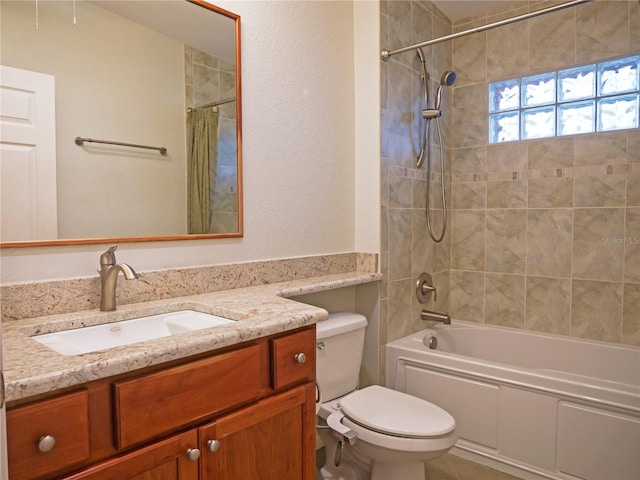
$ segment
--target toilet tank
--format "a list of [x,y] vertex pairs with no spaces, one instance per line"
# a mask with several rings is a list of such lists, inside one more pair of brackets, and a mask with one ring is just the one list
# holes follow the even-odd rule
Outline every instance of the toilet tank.
[[367,319],[363,315],[347,312],[329,314],[328,320],[316,323],[316,337],[318,347],[316,353],[316,370],[317,380],[320,390],[321,402],[325,402],[349,393],[357,388],[359,375],[363,352],[365,329],[367,325]]

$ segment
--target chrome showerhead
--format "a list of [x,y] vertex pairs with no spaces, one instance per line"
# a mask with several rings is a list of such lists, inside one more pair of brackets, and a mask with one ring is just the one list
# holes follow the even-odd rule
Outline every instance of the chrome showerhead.
[[434,109],[438,111],[442,110],[441,109],[442,97],[442,91],[444,87],[452,87],[456,80],[456,73],[452,71],[446,71],[441,78],[441,82],[437,90],[435,100],[435,105]]
[[455,83],[456,79],[456,73],[453,71],[446,71],[443,75],[441,79],[441,84],[446,85],[444,86],[451,87]]

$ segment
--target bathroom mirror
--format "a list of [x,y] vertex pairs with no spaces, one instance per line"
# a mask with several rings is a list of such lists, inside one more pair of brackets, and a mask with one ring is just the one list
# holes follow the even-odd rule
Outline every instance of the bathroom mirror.
[[[243,233],[242,202],[240,16],[201,0],[79,0],[27,1],[1,0],[1,62],[3,66],[1,128],[2,225],[0,247],[21,247],[241,237]],[[47,132],[33,140],[22,140],[20,128],[29,123],[41,123],[41,102],[49,106],[53,97],[54,109]],[[31,78],[47,80],[31,89]],[[18,141],[10,137],[16,128]]]

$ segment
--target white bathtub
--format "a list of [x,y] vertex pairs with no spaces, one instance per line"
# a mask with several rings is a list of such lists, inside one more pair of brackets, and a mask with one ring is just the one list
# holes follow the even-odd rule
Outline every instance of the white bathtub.
[[[387,344],[386,386],[426,399],[449,411],[456,420],[459,439],[452,453],[526,479],[640,480],[640,348],[590,341],[507,328],[489,327],[454,320],[453,325],[428,329]],[[436,350],[425,346],[430,336],[437,339]]]

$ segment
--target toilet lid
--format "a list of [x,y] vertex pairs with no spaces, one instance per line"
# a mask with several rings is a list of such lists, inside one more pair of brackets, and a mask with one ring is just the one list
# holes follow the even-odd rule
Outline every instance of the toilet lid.
[[441,436],[451,433],[455,428],[455,420],[449,413],[437,406],[422,399],[400,392],[379,386],[370,386],[352,393],[340,400],[340,405],[344,414],[356,423],[373,430],[380,432],[403,437],[424,438]]

